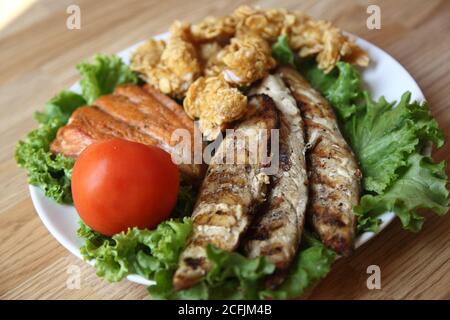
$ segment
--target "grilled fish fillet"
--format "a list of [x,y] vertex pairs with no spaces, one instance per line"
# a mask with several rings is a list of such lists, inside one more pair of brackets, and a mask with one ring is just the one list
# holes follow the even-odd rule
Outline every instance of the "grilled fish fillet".
[[279,76],[270,75],[254,90],[258,93],[265,93],[273,99],[277,107],[280,120],[279,147],[279,171],[272,177],[272,188],[262,210],[251,226],[246,235],[246,239],[243,248],[247,256],[251,258],[265,256],[276,265],[277,270],[274,275],[269,278],[267,283],[269,287],[274,287],[280,284],[284,279],[286,272],[296,253],[300,242],[304,224],[306,207],[308,199],[308,181],[306,168],[304,126],[300,111],[294,98]]
[[346,256],[353,252],[356,218],[353,212],[353,207],[359,203],[361,174],[353,153],[339,131],[335,115],[329,103],[297,72],[291,68],[281,67],[280,72],[281,76],[292,92],[301,110],[305,124],[307,139],[307,159],[310,189],[310,195],[308,209],[308,214],[316,231],[325,245],[340,254]]
[[[185,129],[190,134],[191,142],[191,159],[193,159],[194,133],[194,123],[184,112],[181,106],[171,99],[150,86],[123,85],[116,88],[113,94],[99,97],[92,106],[78,108],[72,115],[67,125],[59,129],[56,138],[51,145],[51,151],[75,158],[89,145],[95,142],[110,138],[116,137],[149,145],[158,146],[170,153],[179,152],[175,148],[177,141],[171,141],[172,133],[177,129]],[[199,164],[182,164],[178,166],[183,177],[192,182],[200,181],[204,173],[203,166]]]
[[[174,276],[173,283],[176,290],[192,287],[211,269],[206,256],[206,247],[210,243],[224,250],[233,251],[237,248],[241,237],[248,228],[254,216],[256,207],[264,200],[267,186],[269,182],[268,176],[264,172],[264,166],[263,159],[245,144],[236,143],[236,138],[248,137],[251,142],[261,145],[267,142],[261,132],[266,133],[269,138],[270,130],[278,126],[278,121],[274,103],[267,95],[255,95],[249,99],[249,104],[257,109],[258,111],[235,127],[235,136],[227,135],[217,149],[212,159],[199,193],[192,217],[193,221],[193,233],[187,246],[180,256],[179,266]],[[226,155],[234,151],[235,155],[246,156],[241,163],[226,164]],[[249,161],[253,158],[257,161]]]

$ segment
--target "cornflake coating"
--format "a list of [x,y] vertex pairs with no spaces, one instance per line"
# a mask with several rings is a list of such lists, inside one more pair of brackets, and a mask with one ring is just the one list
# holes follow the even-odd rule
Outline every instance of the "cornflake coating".
[[191,31],[192,37],[195,42],[209,42],[214,41],[223,42],[229,40],[235,34],[236,28],[236,20],[232,17],[207,17],[199,23],[191,26]]
[[360,48],[337,28],[327,21],[307,19],[305,21],[294,24],[287,30],[289,42],[292,49],[297,52],[301,57],[305,57],[317,54],[316,58],[319,68],[329,73],[340,59],[363,66],[367,66],[369,62],[369,58],[366,52]]
[[276,63],[271,54],[271,47],[280,35],[287,35],[290,47],[301,57],[315,56],[319,67],[329,73],[340,59],[361,66],[367,66],[369,62],[368,54],[359,47],[347,36],[329,22],[314,19],[299,11],[290,12],[283,9],[263,9],[240,6],[228,17],[207,17],[198,24],[190,25],[176,21],[170,28],[171,36],[165,45],[162,41],[150,40],[140,47],[132,57],[131,65],[147,82],[158,88],[164,93],[183,99],[189,87],[199,76],[214,77],[221,75],[229,83],[235,86],[247,86],[264,77],[275,67]]
[[326,72],[331,71],[340,59],[363,66],[367,66],[369,62],[368,55],[338,29],[329,22],[319,20],[315,20],[300,11],[290,12],[283,9],[273,9],[263,10],[246,6],[241,6],[233,12],[232,16],[236,21],[236,32],[254,32],[260,35],[272,45],[280,35],[287,35],[291,47],[295,51],[302,57],[317,55],[318,66]]
[[252,32],[261,35],[266,40],[272,43],[276,41],[279,35],[286,34],[287,28],[295,23],[297,18],[294,14],[290,13],[286,10],[282,9],[274,9],[262,10],[245,6],[241,6],[233,12],[232,16],[237,22],[237,26],[236,28],[238,32]]
[[136,71],[142,73],[147,73],[148,69],[156,66],[160,61],[162,53],[165,48],[165,41],[150,39],[140,46],[133,54],[131,60],[132,68]]
[[137,49],[131,60],[131,65],[132,69],[140,73],[143,78],[149,83],[157,88],[164,93],[174,97],[183,98],[189,87],[200,74],[201,69],[195,46],[191,43],[190,34],[190,26],[176,21],[170,28],[171,35],[166,44],[161,41],[150,40]]
[[161,58],[161,63],[181,78],[192,83],[195,77],[199,75],[200,71],[200,65],[197,56],[196,50],[194,46],[190,41],[190,36],[189,25],[178,22],[175,22],[170,29],[171,35],[168,41],[166,48],[163,52]]
[[238,89],[232,87],[220,76],[214,77],[200,77],[191,85],[184,100],[184,108],[187,114],[192,118],[198,118],[200,130],[208,140],[212,140],[216,138],[218,134],[232,122],[241,118],[245,115],[247,108],[247,97],[241,93]]
[[264,77],[276,66],[276,61],[273,59],[270,46],[262,37],[252,33],[243,33],[232,39],[230,44],[220,51],[210,64],[206,66],[205,75],[215,75],[222,74],[225,80],[230,83],[237,85],[250,85],[251,83]]

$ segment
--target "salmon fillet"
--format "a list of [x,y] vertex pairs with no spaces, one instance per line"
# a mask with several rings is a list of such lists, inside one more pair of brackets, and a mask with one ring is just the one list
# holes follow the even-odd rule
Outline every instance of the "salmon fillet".
[[159,147],[170,153],[179,152],[176,148],[177,141],[172,141],[172,133],[177,129],[186,129],[190,136],[191,154],[191,164],[179,164],[180,171],[185,179],[194,182],[200,181],[204,173],[203,166],[199,164],[194,164],[194,123],[184,112],[182,108],[174,101],[160,93],[155,89],[148,86],[124,85],[117,87],[113,94],[99,97],[92,106],[87,106],[79,108],[73,113],[66,126],[59,129],[57,135],[50,148],[53,153],[59,153],[75,158],[79,156],[84,149],[92,143],[114,137]]
[[325,245],[340,254],[346,256],[350,255],[353,251],[356,219],[352,208],[359,203],[361,174],[353,153],[339,130],[335,114],[326,99],[317,91],[294,69],[287,67],[283,67],[280,72],[283,79],[293,94],[300,108],[305,124],[307,140],[307,151],[306,155],[308,168],[310,192],[309,203],[307,213],[315,230]]
[[273,99],[278,110],[280,121],[279,144],[279,170],[272,178],[272,188],[264,205],[246,235],[243,247],[245,254],[251,258],[265,256],[276,265],[276,272],[265,281],[268,287],[273,288],[282,283],[299,246],[304,225],[306,207],[308,199],[308,179],[306,170],[304,124],[295,100],[279,76],[275,75],[268,75],[254,91],[267,94]]
[[[179,266],[173,278],[174,288],[178,290],[193,286],[209,271],[210,265],[206,255],[206,246],[210,244],[227,251],[234,251],[238,246],[241,237],[248,228],[254,216],[256,207],[264,200],[269,179],[264,172],[264,165],[261,157],[254,158],[254,153],[248,146],[237,143],[235,137],[249,137],[253,143],[260,145],[267,142],[261,134],[254,132],[261,128],[270,137],[270,129],[277,127],[278,121],[274,103],[267,95],[255,95],[249,99],[249,104],[258,111],[235,127],[235,136],[227,135],[218,148],[212,159],[199,193],[192,216],[193,224],[193,233],[187,246],[180,256]],[[226,164],[225,154],[234,151],[235,155],[245,155],[245,161],[232,164]],[[257,159],[250,163],[249,159]]]

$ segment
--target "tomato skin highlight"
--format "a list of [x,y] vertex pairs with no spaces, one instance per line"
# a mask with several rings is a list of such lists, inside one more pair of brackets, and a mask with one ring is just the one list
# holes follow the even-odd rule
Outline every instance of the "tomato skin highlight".
[[144,145],[139,143],[114,138],[90,145],[83,151],[75,163],[72,174],[72,190],[75,207],[83,221],[94,230],[108,236],[121,232],[133,227],[153,229],[162,221],[169,217],[176,203],[179,189],[179,172],[177,166],[173,163],[169,154],[158,147]]

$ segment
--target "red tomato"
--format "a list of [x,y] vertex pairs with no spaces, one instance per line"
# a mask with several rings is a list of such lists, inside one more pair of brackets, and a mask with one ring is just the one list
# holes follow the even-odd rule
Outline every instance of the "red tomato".
[[86,148],[75,162],[72,175],[72,189],[74,204],[82,220],[94,230],[108,236],[124,231],[131,227],[148,228],[153,228],[162,221],[168,218],[176,203],[179,187],[179,174],[177,166],[172,162],[169,154],[158,147],[147,146],[139,143],[115,138],[93,144]]

